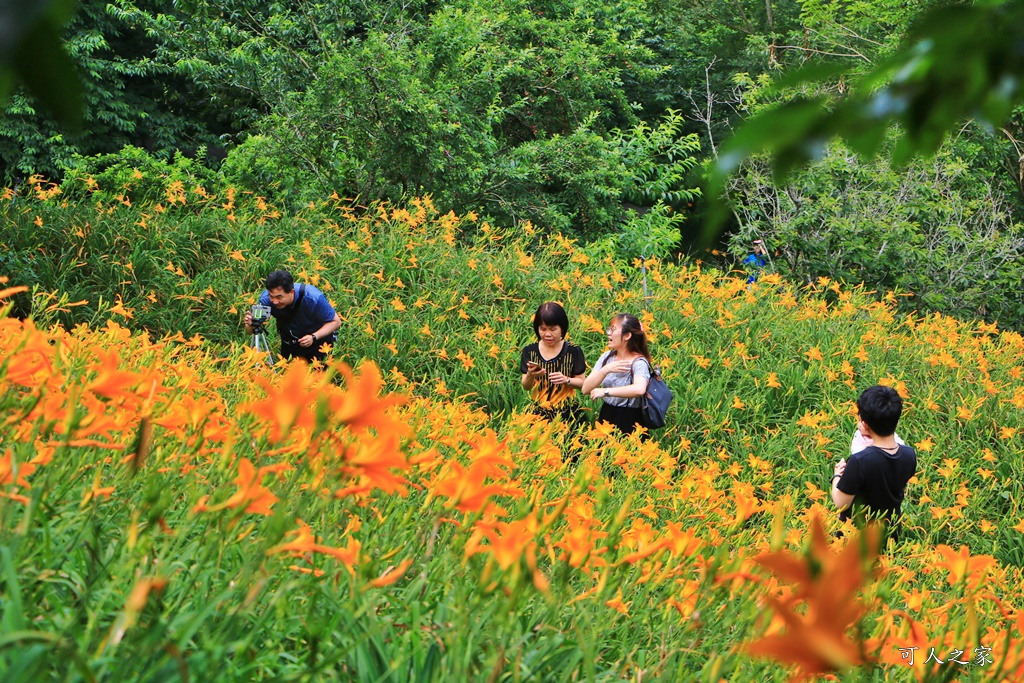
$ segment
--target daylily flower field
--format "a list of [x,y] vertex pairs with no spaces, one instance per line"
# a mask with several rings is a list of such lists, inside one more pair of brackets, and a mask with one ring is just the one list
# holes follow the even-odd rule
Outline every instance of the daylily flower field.
[[[786,681],[1024,681],[1024,336],[990,324],[894,314],[894,298],[827,281],[797,287],[769,274],[755,284],[704,266],[648,262],[646,307],[639,268],[561,238],[488,226],[474,216],[440,215],[426,199],[401,207],[354,207],[336,197],[286,218],[257,198],[221,196],[179,185],[147,203],[125,194],[66,197],[39,181],[20,194],[7,193],[0,242],[6,254],[32,254],[34,273],[56,273],[67,286],[27,292],[10,270],[0,288],[0,674],[4,681]],[[601,423],[576,431],[532,417],[518,375],[519,348],[532,340],[531,314],[545,300],[563,301],[571,319],[570,336],[593,362],[603,349],[606,320],[620,310],[639,313],[675,398],[668,427],[647,442],[619,438]],[[848,452],[858,391],[877,382],[897,387],[907,406],[898,431],[919,452],[919,472],[909,486],[901,541],[876,558],[877,537],[839,526],[828,492],[832,464]],[[343,319],[335,361],[323,372],[298,364],[269,367],[248,346],[239,320],[267,271],[280,265],[327,291]]]

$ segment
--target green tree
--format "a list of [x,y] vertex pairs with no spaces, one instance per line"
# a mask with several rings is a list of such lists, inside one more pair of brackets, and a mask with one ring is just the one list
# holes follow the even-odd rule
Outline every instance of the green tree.
[[[1018,48],[1024,41],[1024,2],[995,0],[975,5],[940,6],[922,14],[899,48],[890,56],[862,72],[848,65],[815,65],[776,83],[776,91],[803,92],[755,115],[728,142],[711,173],[710,189],[717,198],[727,178],[744,160],[762,151],[770,155],[773,173],[780,180],[811,161],[822,156],[830,139],[839,138],[860,155],[870,158],[881,149],[891,126],[899,126],[899,142],[892,148],[891,157],[898,164],[937,152],[951,131],[970,118],[992,130],[1003,124],[1021,101],[1021,77],[1024,72],[1024,53]],[[836,98],[835,92],[818,88],[822,82],[841,82],[856,74],[854,86]]]
[[[342,44],[318,69],[306,89],[291,96],[254,127],[257,133],[231,154],[224,167],[226,177],[250,187],[270,188],[282,199],[297,204],[335,192],[368,200],[430,193],[443,208],[478,209],[504,221],[530,220],[547,227],[588,233],[612,230],[625,215],[621,205],[631,183],[627,157],[651,146],[624,144],[621,130],[637,122],[622,87],[623,73],[650,80],[659,70],[641,64],[651,54],[623,31],[603,26],[606,7],[586,1],[541,5],[514,0],[495,2],[467,2],[438,9],[416,30],[373,29]],[[630,129],[636,137],[651,133],[649,129]],[[681,138],[677,117],[673,135]]]
[[1024,279],[1024,226],[1015,220],[1003,189],[988,175],[979,172],[973,156],[984,153],[984,147],[963,140],[928,160],[916,160],[897,170],[884,159],[866,163],[840,144],[831,145],[824,157],[779,185],[772,182],[770,166],[762,156],[750,162],[731,181],[730,190],[742,229],[730,237],[730,250],[738,256],[746,253],[752,239],[763,238],[774,255],[773,266],[792,280],[809,281],[822,277],[849,282],[861,282],[878,291],[892,290],[911,295],[900,300],[905,308],[940,312],[971,318],[997,319],[1013,328],[1024,324],[1024,294],[1018,284]]
[[81,129],[70,128],[48,108],[39,108],[40,98],[31,90],[13,92],[0,117],[0,173],[7,182],[34,172],[57,178],[73,164],[75,155],[110,154],[129,144],[144,147],[169,159],[176,149],[194,150],[200,146],[217,144],[219,135],[228,130],[223,113],[206,105],[195,85],[178,71],[153,59],[154,38],[126,22],[125,16],[99,0],[83,0],[65,32],[64,49],[69,57],[68,72],[73,73],[72,62],[82,76]]

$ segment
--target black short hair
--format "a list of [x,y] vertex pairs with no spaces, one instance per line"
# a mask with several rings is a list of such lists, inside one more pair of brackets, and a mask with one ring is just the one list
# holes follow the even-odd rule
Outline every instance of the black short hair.
[[278,269],[269,274],[266,279],[265,285],[268,292],[274,289],[281,288],[287,293],[293,291],[294,287],[294,279],[290,272],[282,269]]
[[895,431],[902,412],[902,400],[897,391],[891,387],[876,385],[864,390],[857,400],[857,407],[862,421],[878,436],[891,436]]
[[533,321],[533,328],[538,339],[540,338],[539,327],[543,324],[549,326],[557,326],[561,328],[563,338],[567,336],[569,325],[567,314],[562,306],[555,302],[546,302],[539,307],[536,312]]

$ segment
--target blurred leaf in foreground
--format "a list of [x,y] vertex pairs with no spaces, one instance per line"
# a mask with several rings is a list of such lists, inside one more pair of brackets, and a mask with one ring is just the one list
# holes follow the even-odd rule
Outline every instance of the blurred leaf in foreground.
[[62,46],[61,32],[73,13],[76,0],[39,0],[27,3],[14,0],[0,0],[0,102],[4,101],[18,83],[23,84],[33,96],[50,109],[55,118],[73,133],[80,132],[82,124],[82,99],[81,86],[72,60]]

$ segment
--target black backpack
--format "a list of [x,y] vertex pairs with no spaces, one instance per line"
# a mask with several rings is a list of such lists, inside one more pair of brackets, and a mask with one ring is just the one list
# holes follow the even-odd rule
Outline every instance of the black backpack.
[[641,398],[641,424],[648,429],[656,429],[665,427],[667,412],[673,398],[673,394],[668,386],[661,377],[660,369],[650,365],[651,375],[645,394]]

